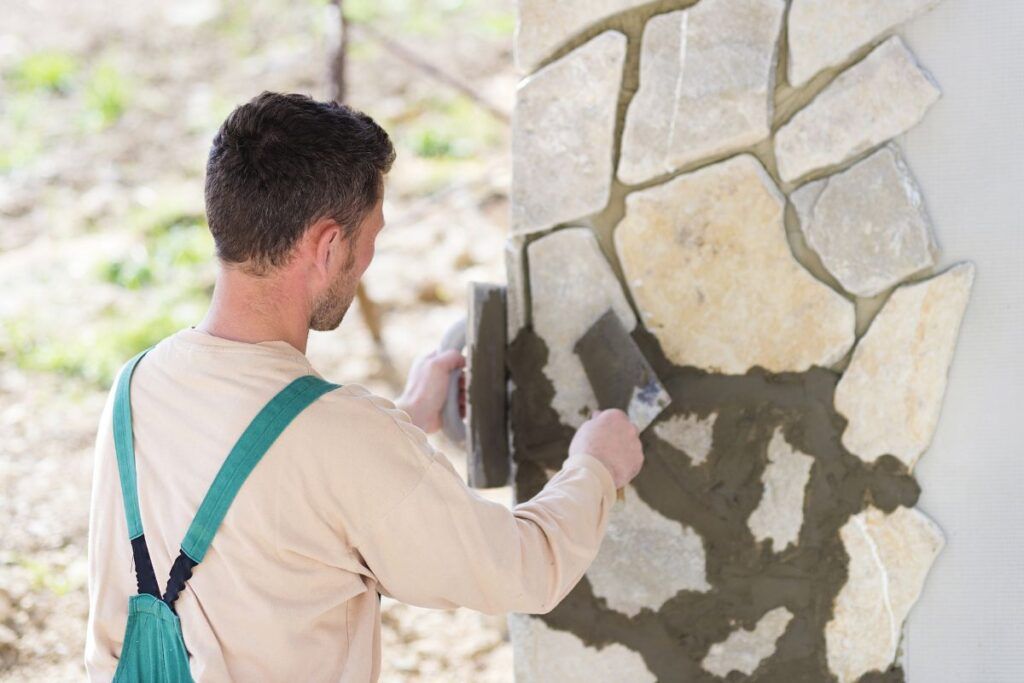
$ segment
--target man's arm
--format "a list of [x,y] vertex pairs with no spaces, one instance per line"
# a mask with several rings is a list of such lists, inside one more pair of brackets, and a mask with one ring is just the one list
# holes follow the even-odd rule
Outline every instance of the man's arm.
[[[577,452],[567,459],[562,468],[534,498],[511,509],[489,500],[468,487],[445,456],[433,450],[430,463],[418,485],[391,511],[359,534],[356,548],[378,581],[382,592],[408,604],[437,608],[467,607],[490,615],[508,612],[545,613],[553,609],[578,582],[596,555],[606,528],[610,509],[615,500],[615,485],[609,469],[589,453]],[[407,439],[408,449],[422,448],[422,444]]]

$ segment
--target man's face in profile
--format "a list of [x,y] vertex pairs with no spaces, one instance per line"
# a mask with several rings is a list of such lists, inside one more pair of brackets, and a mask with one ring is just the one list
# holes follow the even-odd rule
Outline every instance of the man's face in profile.
[[345,251],[344,262],[338,268],[333,281],[323,293],[314,300],[309,326],[312,330],[327,331],[336,329],[341,323],[355,296],[360,278],[369,266],[374,254],[376,237],[385,224],[382,210],[383,196],[363,220],[354,235],[343,241],[339,248]]

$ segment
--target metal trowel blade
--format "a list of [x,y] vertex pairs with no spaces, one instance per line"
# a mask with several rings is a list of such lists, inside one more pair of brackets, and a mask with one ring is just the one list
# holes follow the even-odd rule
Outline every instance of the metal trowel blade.
[[613,310],[609,308],[575,344],[574,351],[579,357],[601,410],[615,408],[623,410],[640,431],[645,430],[669,404],[671,399],[642,352]]

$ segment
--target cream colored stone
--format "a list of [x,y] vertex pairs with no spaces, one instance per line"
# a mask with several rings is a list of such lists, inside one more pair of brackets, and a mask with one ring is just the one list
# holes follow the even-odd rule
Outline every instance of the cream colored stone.
[[577,428],[598,405],[580,359],[573,351],[575,344],[610,306],[628,331],[634,329],[637,321],[619,282],[590,229],[581,227],[560,230],[529,243],[527,257],[530,279],[531,308],[533,329],[546,343],[549,355],[543,372],[552,381],[555,391],[552,405],[566,424]]
[[681,590],[705,592],[711,588],[706,579],[706,556],[702,538],[691,528],[678,521],[668,519],[647,505],[638,495],[633,485],[625,485],[623,501],[612,508],[605,536],[597,555],[586,574],[596,596],[605,598],[609,607],[632,617],[644,609],[656,610]]
[[825,634],[828,666],[841,683],[852,683],[869,671],[886,669],[895,659],[903,623],[919,596],[930,568],[944,544],[942,532],[932,521],[915,509],[899,508],[889,515],[875,508],[868,509],[850,518],[839,532],[849,559],[847,582],[836,597],[831,621],[826,625]]
[[770,132],[773,77],[778,38],[785,6],[783,0],[703,0],[689,9],[655,16],[645,25],[641,56],[640,87],[629,106],[624,129],[618,178],[626,184],[636,184],[703,158],[739,150],[767,138]]
[[654,683],[657,679],[648,669],[640,654],[618,643],[608,644],[601,648],[590,647],[572,633],[551,628],[541,618],[519,613],[510,613],[507,618],[509,635],[513,648],[513,662],[515,683]]
[[518,89],[512,129],[512,232],[525,233],[546,229],[563,222],[583,217],[601,211],[608,202],[613,173],[612,162],[616,110],[626,48],[626,37],[617,31],[606,31],[522,82]]
[[808,173],[839,164],[910,129],[922,119],[925,113],[940,97],[940,90],[929,74],[922,69],[899,37],[892,37],[873,50],[867,57],[841,74],[776,133],[775,152],[780,176],[787,182],[794,181]]
[[551,56],[558,48],[588,27],[612,15],[646,3],[651,0],[518,0],[517,23],[514,42],[516,63],[521,71],[532,71],[545,59]]
[[655,435],[686,454],[694,466],[703,464],[706,460],[711,451],[714,424],[718,413],[713,413],[703,419],[694,414],[680,415],[675,415],[668,419],[655,424],[653,428]]
[[809,481],[814,458],[795,449],[785,440],[781,427],[777,427],[768,446],[767,452],[768,464],[762,475],[763,493],[757,508],[748,517],[748,526],[757,541],[771,539],[773,552],[778,553],[797,543],[803,522],[803,512],[806,487]]
[[863,297],[875,296],[913,274],[934,265],[938,248],[933,238],[929,220],[919,188],[894,145],[889,145],[845,171],[805,185],[791,195],[807,243],[817,253],[825,267],[848,292]]
[[505,241],[504,251],[507,283],[506,308],[507,340],[510,344],[520,331],[528,322],[528,304],[526,291],[525,252],[524,236],[512,236]]
[[737,375],[757,365],[774,372],[807,370],[811,365],[829,366],[844,356],[854,341],[854,305],[813,277],[794,259],[786,238],[783,222],[784,199],[759,162],[751,155],[741,155],[627,196],[625,217],[615,229],[614,240],[624,275],[645,326],[657,337],[671,362]]
[[702,663],[702,668],[712,674],[723,678],[733,671],[738,671],[749,677],[763,661],[775,653],[777,640],[782,636],[794,615],[783,606],[772,610],[761,617],[753,630],[738,629],[730,634],[724,641],[712,645]]
[[788,17],[788,43],[789,47],[788,78],[790,84],[800,86],[823,69],[841,64],[847,60],[860,48],[892,30],[901,24],[937,5],[940,0],[793,0]]
[[836,388],[835,407],[849,421],[842,437],[843,446],[869,463],[886,454],[892,454],[912,468],[930,443],[937,424],[960,326],[969,299],[974,277],[974,265],[965,262],[952,267],[935,278],[897,288],[872,323],[855,350],[850,363]]

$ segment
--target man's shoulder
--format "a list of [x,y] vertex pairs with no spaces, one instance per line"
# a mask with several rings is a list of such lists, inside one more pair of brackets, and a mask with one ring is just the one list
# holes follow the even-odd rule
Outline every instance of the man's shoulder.
[[319,397],[299,416],[305,426],[322,432],[329,438],[345,438],[376,447],[390,446],[399,451],[411,451],[429,460],[433,455],[434,450],[425,433],[411,421],[410,416],[392,401],[374,393],[359,383],[345,383]]

